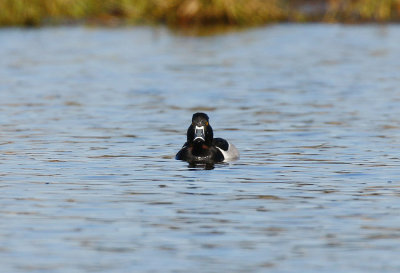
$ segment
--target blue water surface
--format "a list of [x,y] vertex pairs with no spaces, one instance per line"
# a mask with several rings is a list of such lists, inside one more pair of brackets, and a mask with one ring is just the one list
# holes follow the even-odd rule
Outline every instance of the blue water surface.
[[[318,24],[310,25],[283,24],[206,36],[190,36],[159,27],[96,28],[82,27],[51,27],[36,29],[5,28],[0,30],[0,219],[0,261],[2,272],[324,272],[400,272],[400,232],[400,27],[396,25],[373,25],[351,26]],[[198,111],[207,112],[216,137],[228,138],[241,151],[240,161],[215,165],[211,170],[189,167],[187,163],[174,160],[175,155],[185,141],[192,114]]]

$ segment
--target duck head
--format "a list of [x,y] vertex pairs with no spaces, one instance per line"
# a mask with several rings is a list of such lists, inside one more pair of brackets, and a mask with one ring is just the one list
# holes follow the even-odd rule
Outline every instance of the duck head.
[[187,133],[187,142],[196,146],[205,145],[209,146],[212,144],[213,138],[213,132],[212,128],[209,123],[209,117],[204,113],[194,113],[192,119],[192,123],[189,127]]

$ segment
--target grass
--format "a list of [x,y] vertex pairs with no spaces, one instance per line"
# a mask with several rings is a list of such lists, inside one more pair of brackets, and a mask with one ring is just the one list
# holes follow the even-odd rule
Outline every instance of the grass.
[[244,26],[286,21],[300,22],[313,21],[336,22],[377,22],[400,21],[400,0],[100,0],[0,0],[0,26],[18,25],[23,26],[35,26],[45,24],[60,24],[72,22],[78,22],[108,24],[155,24],[162,23],[173,26],[190,26],[227,25]]
[[329,8],[325,15],[325,21],[338,21],[361,22],[367,22],[371,21],[376,22],[395,21],[399,21],[400,17],[400,0],[360,0],[356,1],[330,0],[329,3]]

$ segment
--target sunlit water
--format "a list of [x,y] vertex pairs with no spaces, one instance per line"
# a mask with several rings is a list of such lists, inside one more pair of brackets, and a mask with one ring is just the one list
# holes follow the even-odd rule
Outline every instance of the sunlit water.
[[[76,27],[0,30],[0,272],[336,272],[400,272],[400,26],[278,25],[204,37],[187,36],[160,28],[127,28],[111,29]],[[185,132],[195,111],[208,112],[216,137],[225,137],[235,144],[241,153],[240,161],[216,165],[214,169],[189,168],[187,163],[174,160],[175,154],[185,142]]]

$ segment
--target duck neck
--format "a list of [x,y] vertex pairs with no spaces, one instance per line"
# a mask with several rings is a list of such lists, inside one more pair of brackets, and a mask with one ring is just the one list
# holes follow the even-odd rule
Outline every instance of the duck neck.
[[208,145],[204,142],[194,142],[193,145],[193,149],[192,151],[193,155],[200,156],[204,155],[208,153],[209,145]]

